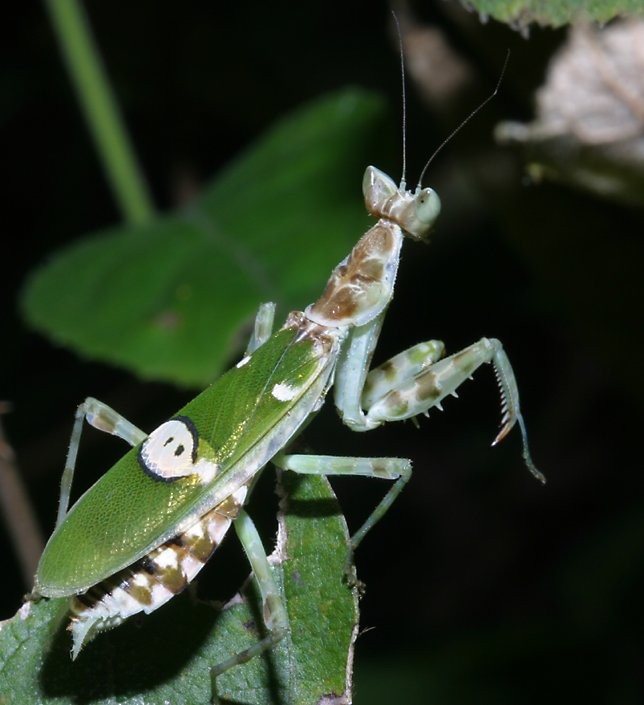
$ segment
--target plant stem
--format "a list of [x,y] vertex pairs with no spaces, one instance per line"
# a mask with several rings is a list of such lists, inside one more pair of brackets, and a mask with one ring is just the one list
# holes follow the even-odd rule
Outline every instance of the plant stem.
[[43,550],[44,543],[33,508],[16,463],[15,455],[5,436],[2,424],[2,417],[9,409],[8,403],[0,400],[0,504],[7,528],[11,536],[21,570],[25,587],[28,591],[32,588],[34,575],[39,558]]
[[150,221],[154,215],[154,208],[145,182],[137,163],[96,45],[93,39],[86,14],[78,0],[45,0],[68,69],[113,193],[125,220],[133,224],[142,224]]

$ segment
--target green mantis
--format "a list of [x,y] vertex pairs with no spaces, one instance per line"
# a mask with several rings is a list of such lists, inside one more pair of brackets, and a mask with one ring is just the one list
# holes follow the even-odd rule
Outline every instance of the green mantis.
[[[531,459],[513,370],[499,340],[487,337],[446,358],[441,341],[427,341],[411,347],[370,371],[370,363],[394,288],[404,238],[425,240],[440,212],[440,199],[430,187],[408,191],[374,167],[368,167],[362,184],[367,211],[378,219],[334,270],[320,298],[302,311],[292,312],[278,331],[272,333],[274,305],[265,303],[258,311],[253,335],[243,358],[227,373],[148,435],[102,403],[90,397],[78,408],[62,483],[57,525],[40,561],[34,590],[45,597],[71,597],[72,659],[99,633],[116,626],[135,613],[155,611],[194,579],[233,524],[249,560],[260,592],[267,635],[257,643],[212,668],[212,678],[272,647],[288,632],[288,618],[255,527],[244,508],[256,480],[269,462],[291,472],[321,475],[358,475],[390,479],[391,487],[351,540],[354,549],[385,513],[411,476],[411,461],[403,458],[359,458],[288,453],[289,445],[318,412],[333,387],[335,405],[345,425],[364,433],[388,422],[413,418],[439,405],[484,363],[493,364],[502,400],[501,427],[494,444],[518,424],[523,437],[523,457],[532,474],[543,480]],[[133,448],[68,510],[68,503],[83,422],[126,440]]]

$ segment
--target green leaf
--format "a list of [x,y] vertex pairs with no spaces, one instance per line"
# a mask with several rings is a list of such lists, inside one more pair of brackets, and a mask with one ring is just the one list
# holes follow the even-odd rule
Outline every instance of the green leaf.
[[[130,621],[96,638],[73,663],[69,658],[70,636],[65,630],[68,601],[59,599],[29,603],[0,629],[0,703],[83,704],[168,705],[209,702],[211,690],[209,668],[257,641],[263,628],[257,610],[257,598],[252,587],[222,611],[207,603],[196,603],[185,593],[148,617]],[[218,694],[228,701],[251,704],[308,705],[326,697],[328,703],[350,701],[352,651],[357,622],[357,593],[347,586],[344,573],[348,554],[348,532],[334,495],[325,478],[284,473],[284,493],[280,523],[285,543],[275,568],[275,577],[282,588],[291,626],[288,636],[269,652],[229,670],[218,679]]]
[[643,8],[640,0],[595,0],[591,3],[586,0],[550,0],[546,3],[542,0],[469,0],[467,5],[474,8],[484,16],[488,15],[497,20],[522,28],[534,23],[545,26],[558,27],[578,21],[587,21],[592,20],[603,23],[622,15],[642,15]]
[[214,378],[241,343],[240,326],[251,321],[260,302],[272,299],[290,308],[305,306],[322,288],[331,269],[348,251],[367,224],[360,188],[362,173],[372,155],[382,103],[375,95],[356,90],[347,90],[320,100],[284,119],[210,185],[190,208],[164,216],[148,226],[122,226],[89,235],[49,259],[28,281],[21,302],[28,323],[58,342],[86,356],[125,367],[144,377],[200,386]]

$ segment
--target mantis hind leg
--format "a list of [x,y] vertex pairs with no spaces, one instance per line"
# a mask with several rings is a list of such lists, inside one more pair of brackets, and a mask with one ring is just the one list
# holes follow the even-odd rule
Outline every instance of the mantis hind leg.
[[220,705],[220,700],[217,693],[216,682],[217,677],[236,665],[242,664],[270,649],[288,634],[288,616],[278,588],[273,576],[261,539],[254,524],[246,512],[241,510],[234,522],[234,526],[248,559],[261,596],[263,621],[268,631],[267,635],[259,641],[211,668],[212,690],[212,705]]

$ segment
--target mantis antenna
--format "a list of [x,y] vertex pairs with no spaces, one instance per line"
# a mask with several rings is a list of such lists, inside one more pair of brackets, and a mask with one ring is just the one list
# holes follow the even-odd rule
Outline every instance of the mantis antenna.
[[510,55],[510,51],[508,48],[503,66],[496,85],[492,93],[484,100],[462,120],[452,132],[441,142],[427,161],[420,175],[417,187],[417,190],[420,190],[423,179],[428,168],[431,163],[438,154],[451,139],[475,116],[497,95],[507,67]]
[[406,190],[406,122],[407,118],[406,113],[406,88],[405,69],[404,50],[402,36],[399,21],[393,9],[391,12],[395,25],[399,43],[400,64],[401,76],[402,119],[402,171],[400,185],[401,190]]

